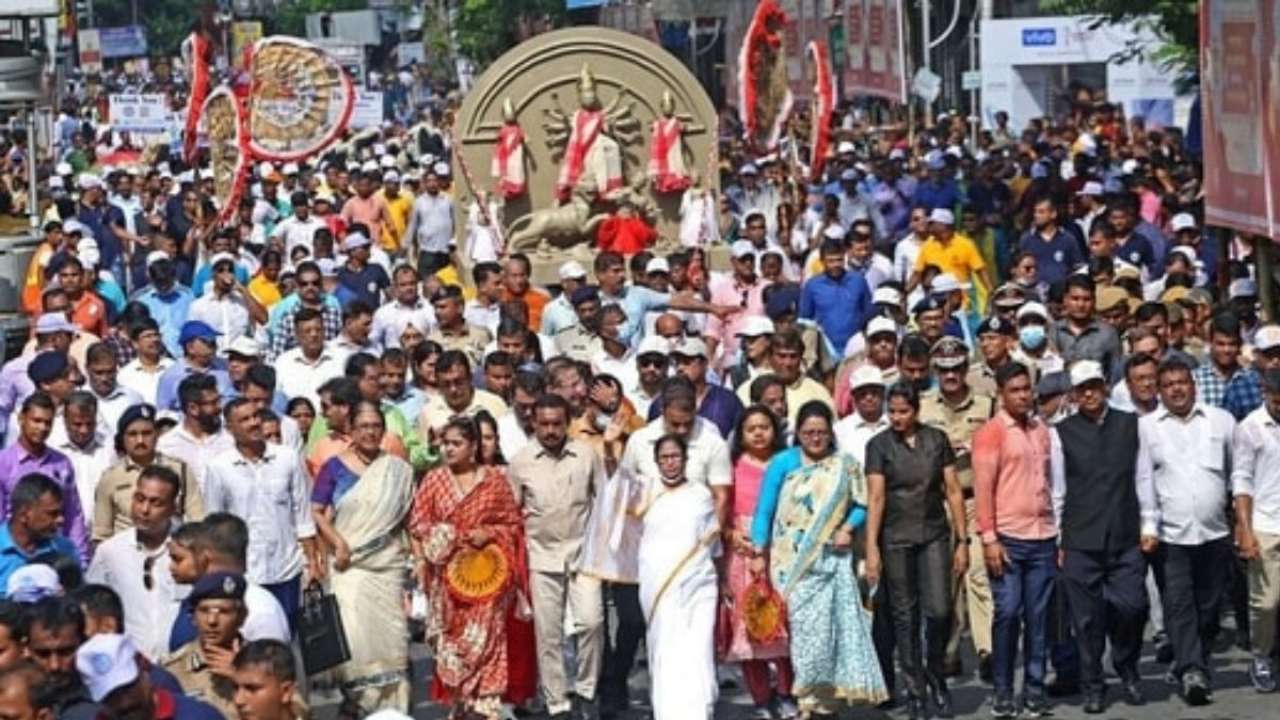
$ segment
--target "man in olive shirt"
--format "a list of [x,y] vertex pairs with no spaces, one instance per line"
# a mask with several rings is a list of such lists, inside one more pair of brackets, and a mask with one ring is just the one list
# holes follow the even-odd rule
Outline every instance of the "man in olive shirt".
[[244,599],[247,584],[243,575],[232,573],[209,573],[195,582],[190,595],[199,636],[170,655],[163,662],[164,668],[172,673],[190,697],[208,703],[227,717],[237,716],[235,704],[234,658],[243,641],[239,632],[247,615]]
[[465,322],[462,289],[455,285],[446,285],[437,290],[432,296],[431,301],[437,323],[437,327],[428,334],[427,339],[439,344],[446,350],[458,350],[465,353],[473,367],[479,364],[483,357],[484,349],[492,339],[488,329],[471,325]]
[[979,661],[980,675],[989,677],[992,642],[993,603],[991,591],[982,557],[982,543],[977,536],[971,455],[973,435],[995,414],[995,402],[993,396],[973,390],[967,382],[970,371],[967,348],[958,338],[947,336],[936,342],[931,351],[931,362],[938,387],[921,395],[920,422],[937,427],[947,434],[956,458],[956,471],[965,499],[966,524],[970,531],[970,560],[967,574],[955,594],[955,622],[948,642],[945,669],[948,676],[960,675],[959,643],[967,622]]
[[[589,704],[594,701],[604,650],[603,597],[600,579],[577,572],[578,562],[598,481],[605,477],[601,459],[588,444],[567,439],[571,414],[568,402],[558,395],[545,394],[535,403],[533,425],[536,442],[528,443],[512,460],[509,478],[524,515],[540,682],[551,719],[568,720],[572,711],[583,712],[584,708],[574,708],[574,698]],[[565,672],[565,613],[572,619],[577,661],[576,677],[571,686]]]

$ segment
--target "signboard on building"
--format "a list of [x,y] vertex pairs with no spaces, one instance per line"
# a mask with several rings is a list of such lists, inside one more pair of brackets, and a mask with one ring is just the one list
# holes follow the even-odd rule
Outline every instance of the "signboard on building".
[[145,28],[139,24],[117,27],[106,27],[98,29],[100,45],[103,58],[123,58],[145,56],[148,52],[148,46]]
[[101,72],[103,68],[102,63],[102,53],[99,33],[99,29],[85,29],[77,32],[77,43],[79,67],[84,73],[92,74]]
[[377,91],[358,90],[349,123],[350,128],[361,129],[371,127],[379,127],[384,119],[384,103],[383,92]]
[[111,94],[109,98],[109,117],[114,130],[144,134],[163,133],[169,128],[169,114],[167,96],[163,94]]

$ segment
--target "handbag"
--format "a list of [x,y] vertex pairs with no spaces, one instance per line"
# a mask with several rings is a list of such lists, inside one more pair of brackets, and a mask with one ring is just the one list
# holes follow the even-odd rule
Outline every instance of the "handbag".
[[314,675],[330,669],[350,660],[351,652],[343,624],[340,610],[335,595],[325,593],[318,583],[313,583],[304,591],[302,604],[296,614],[295,623],[300,643],[304,669],[307,675]]

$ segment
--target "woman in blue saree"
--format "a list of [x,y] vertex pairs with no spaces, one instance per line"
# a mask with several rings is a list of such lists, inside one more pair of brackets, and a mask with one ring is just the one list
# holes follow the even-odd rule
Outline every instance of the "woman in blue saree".
[[767,573],[770,581],[786,600],[791,642],[791,658],[795,675],[793,691],[806,718],[835,717],[842,703],[879,704],[889,698],[871,639],[870,616],[864,609],[853,572],[852,546],[855,532],[866,519],[866,486],[859,464],[849,455],[835,451],[832,410],[822,401],[811,401],[800,408],[795,425],[797,445],[774,456],[766,470],[751,530],[753,551],[752,572],[758,575]]

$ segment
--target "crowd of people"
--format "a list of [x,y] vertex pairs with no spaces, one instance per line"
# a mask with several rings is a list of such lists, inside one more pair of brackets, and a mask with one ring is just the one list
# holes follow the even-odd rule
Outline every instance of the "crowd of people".
[[[1085,713],[1146,701],[1138,665],[1146,638],[1185,703],[1211,703],[1220,620],[1229,617],[1257,692],[1273,693],[1280,569],[1280,326],[1262,321],[1253,238],[1209,234],[1202,225],[1197,162],[1175,128],[1151,128],[1102,102],[1013,131],[1006,115],[972,138],[962,117],[943,114],[930,128],[871,127],[851,105],[840,115],[821,183],[806,182],[799,151],[760,155],[743,144],[729,108],[722,117],[719,186],[705,231],[666,255],[596,249],[589,267],[567,260],[538,285],[546,260],[496,252],[486,213],[456,211],[475,202],[452,174],[447,129],[458,99],[435,94],[421,117],[396,118],[304,163],[260,164],[231,219],[218,223],[211,173],[158,149],[126,165],[102,166],[101,129],[73,113],[59,119],[57,155],[45,164],[15,143],[3,152],[6,174],[39,173],[42,239],[21,288],[32,336],[0,369],[0,707],[19,718],[309,718],[308,695],[336,690],[342,718],[405,716],[416,685],[458,718],[492,718],[544,708],[551,718],[616,718],[641,704],[658,720],[713,718],[723,675],[736,667],[760,718],[833,718],[846,703],[902,707],[910,719],[954,716],[950,687],[971,647],[995,717],[1044,716],[1055,698],[1082,695]],[[309,676],[298,627],[326,595],[343,619],[345,659]],[[430,677],[412,675],[409,644],[420,636],[432,656]],[[637,698],[630,683],[643,642],[649,697]],[[1108,649],[1119,687],[1109,699],[1102,660]]]

